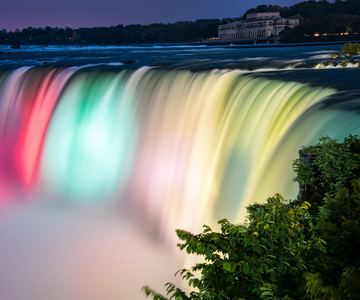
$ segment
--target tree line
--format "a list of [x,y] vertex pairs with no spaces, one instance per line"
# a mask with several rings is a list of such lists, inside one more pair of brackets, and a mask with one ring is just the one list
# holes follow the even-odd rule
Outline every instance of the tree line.
[[285,17],[299,18],[300,22],[300,26],[285,31],[282,35],[282,42],[288,43],[307,42],[332,41],[343,40],[356,40],[360,39],[360,0],[345,0],[347,1],[336,0],[333,4],[324,0],[320,1],[310,1],[298,3],[286,9],[280,9],[281,15]]
[[194,21],[183,21],[170,24],[164,24],[158,23],[147,25],[120,25],[108,27],[103,27],[83,28],[73,29],[68,27],[64,28],[51,27],[39,28],[29,27],[22,30],[16,30],[13,32],[9,32],[4,29],[0,31],[0,44],[11,45],[81,45],[105,45],[138,44],[171,43],[192,42],[199,41],[210,38],[217,37],[218,25],[237,20],[234,18],[226,18],[224,19],[201,19]]

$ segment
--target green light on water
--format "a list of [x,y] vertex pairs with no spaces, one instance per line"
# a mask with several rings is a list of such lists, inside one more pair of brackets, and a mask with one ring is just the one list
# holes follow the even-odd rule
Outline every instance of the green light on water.
[[61,98],[51,122],[45,142],[42,166],[42,177],[46,184],[65,196],[77,201],[95,201],[112,196],[118,189],[122,187],[128,178],[136,137],[133,126],[134,110],[130,100],[123,97],[123,80],[121,75],[113,76],[109,74],[103,74],[91,73],[78,75],[72,81]]

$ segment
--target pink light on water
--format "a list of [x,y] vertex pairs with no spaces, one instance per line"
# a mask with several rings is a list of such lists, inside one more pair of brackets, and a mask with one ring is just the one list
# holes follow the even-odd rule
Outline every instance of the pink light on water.
[[47,128],[53,111],[59,96],[63,89],[66,83],[73,73],[73,71],[66,70],[60,72],[53,69],[44,78],[39,88],[33,101],[30,101],[33,105],[29,109],[29,114],[27,119],[22,128],[17,147],[17,153],[18,163],[24,185],[26,189],[30,189],[35,186],[38,176],[39,163],[41,157],[42,147]]
[[10,73],[2,83],[0,95],[0,166],[0,198],[2,203],[18,194],[26,194],[35,188],[38,177],[38,172],[42,149],[43,142],[49,122],[57,101],[66,83],[74,72],[74,68],[64,69],[43,69],[27,68],[23,67],[16,70]]

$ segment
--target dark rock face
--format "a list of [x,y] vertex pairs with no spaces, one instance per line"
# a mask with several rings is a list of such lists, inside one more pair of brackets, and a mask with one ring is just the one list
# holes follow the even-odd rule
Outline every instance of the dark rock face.
[[[300,164],[304,164],[309,167],[312,165],[317,155],[306,153],[302,150],[299,150],[299,158]],[[308,185],[300,184],[299,185],[299,193],[297,197],[298,199],[302,199],[307,196],[308,189],[309,189]]]

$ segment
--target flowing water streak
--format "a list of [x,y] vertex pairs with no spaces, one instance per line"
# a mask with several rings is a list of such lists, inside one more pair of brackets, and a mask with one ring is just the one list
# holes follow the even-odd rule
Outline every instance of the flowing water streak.
[[136,124],[133,124],[136,100],[132,98],[127,86],[132,81],[127,79],[127,72],[103,74],[95,72],[79,72],[72,78],[62,95],[49,127],[47,138],[45,143],[41,169],[42,173],[41,179],[44,186],[51,187],[55,193],[77,202],[91,202],[113,197],[127,180],[129,169],[134,151],[133,146],[137,139]]
[[[292,82],[284,82],[243,75],[238,71],[218,71],[194,73],[187,71],[166,71],[143,68],[134,72],[124,71],[119,73],[85,72],[73,77],[62,96],[50,127],[45,147],[43,180],[46,186],[50,185],[77,201],[110,197],[118,190],[117,185],[122,187],[118,197],[126,199],[127,205],[138,213],[157,230],[169,228],[168,234],[173,236],[173,228],[179,227],[198,230],[204,222],[212,223],[221,216],[240,221],[244,215],[243,206],[256,201],[261,202],[282,184],[266,183],[274,176],[265,169],[278,150],[287,131],[306,109],[336,91],[328,88],[312,88],[308,85]],[[281,180],[289,184],[293,176],[290,163],[285,169]],[[292,148],[292,157],[296,159],[297,149]]]
[[0,89],[0,142],[1,146],[0,151],[0,194],[1,203],[12,192],[10,186],[17,181],[17,172],[15,162],[15,156],[14,154],[17,140],[18,130],[18,123],[20,118],[16,108],[19,96],[19,85],[21,82],[23,74],[26,72],[27,68],[20,68],[9,74],[9,72],[5,72],[1,74]]
[[[311,124],[312,131],[299,129],[310,125],[302,119],[309,114],[322,114],[322,110],[314,108],[330,95],[337,92],[333,89],[267,79],[253,75],[243,75],[240,71],[214,70],[210,72],[170,71],[146,68],[136,70],[108,71],[97,69],[21,68],[1,75],[1,137],[3,146],[0,157],[5,163],[1,169],[2,194],[10,180],[24,190],[31,190],[35,187],[38,192],[58,196],[69,202],[98,202],[105,199],[111,199],[134,211],[156,230],[160,228],[172,235],[175,226],[197,231],[203,223],[211,223],[224,216],[238,222],[244,215],[244,206],[255,201],[261,202],[274,193],[284,191],[293,197],[297,185],[292,184],[291,159],[296,158],[299,146],[315,141],[319,135],[335,133],[340,136],[358,132],[358,122],[354,120],[352,132],[348,132],[348,126],[333,128],[326,122]],[[281,174],[274,165],[276,160],[281,166]],[[298,138],[291,146],[286,140],[294,141],[295,131]],[[283,166],[279,153],[289,165]],[[326,112],[329,117],[341,114]],[[6,177],[10,169],[13,177]]]
[[[34,73],[32,69],[23,67],[14,71],[4,80],[1,90],[0,100],[0,115],[2,122],[0,126],[1,131],[0,140],[3,146],[0,154],[0,158],[8,167],[2,168],[3,174],[0,178],[2,183],[10,186],[17,182],[22,185],[27,189],[33,188],[38,176],[38,167],[42,149],[42,145],[48,123],[57,100],[65,85],[68,80],[75,71],[71,69],[46,69],[45,72]],[[5,180],[8,176],[7,172],[18,178],[12,178],[15,182]],[[0,184],[0,193],[2,188]]]
[[[227,106],[227,110],[224,114],[217,145],[217,152],[213,160],[215,173],[221,173],[222,186],[217,195],[216,205],[212,212],[207,212],[216,218],[227,217],[235,221],[243,220],[244,214],[244,206],[254,202],[262,202],[274,193],[273,186],[277,193],[279,185],[269,186],[265,182],[274,175],[266,170],[266,166],[275,154],[284,135],[295,121],[300,118],[301,114],[314,103],[335,92],[331,89],[314,89],[302,84],[291,82],[269,81],[261,78],[243,77],[234,86],[236,87],[228,97],[234,102]],[[293,176],[290,163],[283,171],[285,175],[280,178],[289,184]],[[297,148],[291,154],[296,158]],[[259,198],[259,192],[263,193]],[[260,183],[258,178],[262,178]]]

